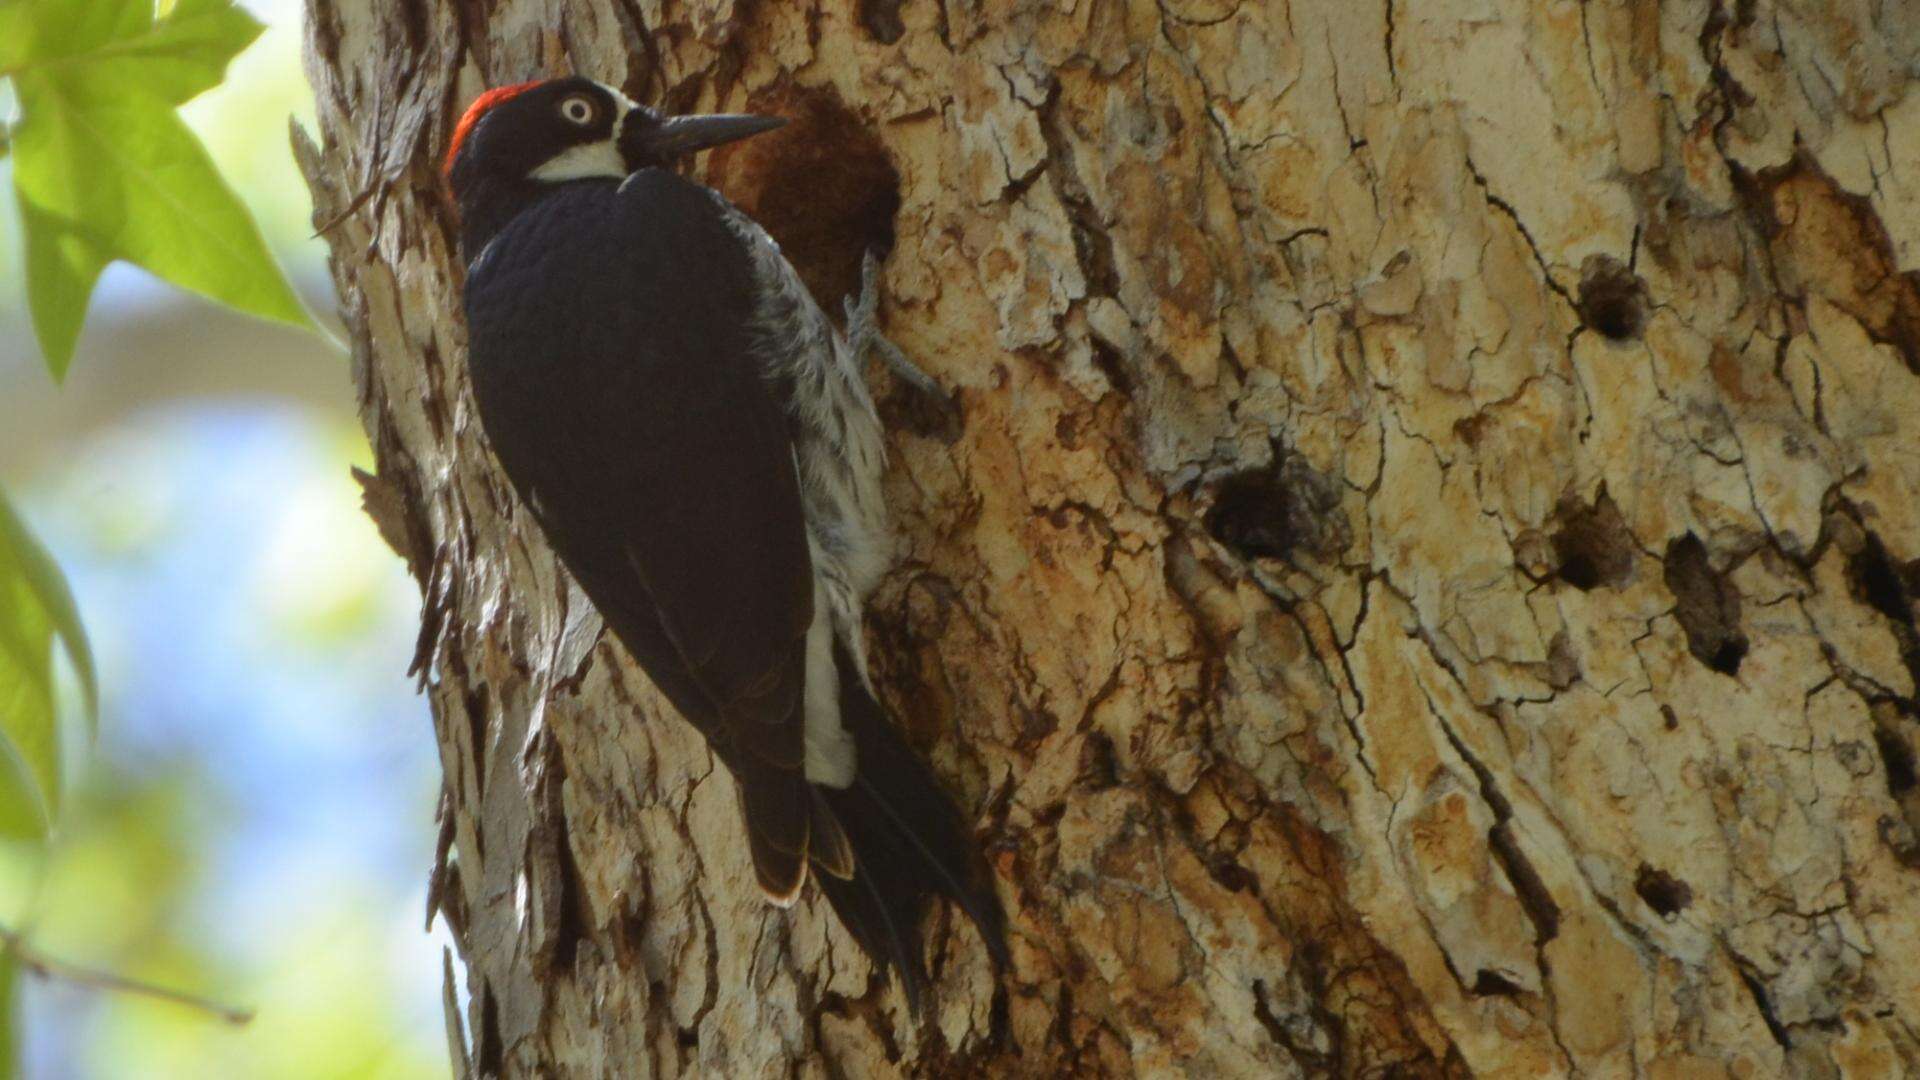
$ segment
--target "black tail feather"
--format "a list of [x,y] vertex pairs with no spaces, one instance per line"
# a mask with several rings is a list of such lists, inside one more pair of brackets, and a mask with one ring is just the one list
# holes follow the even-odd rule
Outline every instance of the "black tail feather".
[[973,875],[969,856],[970,846],[960,839],[952,846],[942,844],[943,851],[935,852],[919,830],[924,824],[910,821],[895,806],[885,793],[861,778],[856,780],[856,786],[866,787],[875,804],[883,810],[900,835],[905,837],[914,853],[938,880],[939,890],[960,906],[980,931],[995,967],[1004,970],[1012,964],[1004,942],[1004,915],[995,896],[988,890],[967,883]]
[[855,854],[854,879],[841,881],[823,873],[814,875],[839,917],[877,966],[898,968],[911,1005],[919,1013],[928,983],[919,928],[927,907],[942,894],[957,904],[976,925],[997,970],[1009,968],[1004,915],[991,888],[978,882],[973,846],[955,807],[928,768],[894,730],[843,649],[836,646],[843,723],[855,739],[858,757],[855,782],[846,789],[815,787],[839,821]]
[[923,948],[918,922],[926,903],[912,883],[901,879],[898,854],[888,850],[889,842],[869,828],[851,827],[846,831],[858,859],[853,878],[843,880],[820,874],[814,877],[840,918],[862,949],[882,972],[890,968],[898,971],[911,1009],[918,1015],[924,1007],[928,978],[921,959]]

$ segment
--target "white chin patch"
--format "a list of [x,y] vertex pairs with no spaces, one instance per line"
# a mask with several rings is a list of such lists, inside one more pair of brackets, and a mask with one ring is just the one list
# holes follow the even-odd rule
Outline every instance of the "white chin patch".
[[545,182],[559,182],[598,177],[623,179],[629,171],[612,138],[569,148],[538,167],[530,174],[532,179]]

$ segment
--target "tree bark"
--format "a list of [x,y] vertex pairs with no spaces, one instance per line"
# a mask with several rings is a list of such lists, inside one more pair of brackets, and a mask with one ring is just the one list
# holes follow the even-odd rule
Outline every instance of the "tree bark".
[[[368,506],[424,589],[419,655],[446,772],[430,901],[457,941],[471,1000],[448,1013],[463,1075],[1776,1075],[1881,1077],[1920,1070],[1920,805],[1915,684],[1920,668],[1920,9],[1886,0],[1442,0],[800,0],[312,1],[309,57],[320,139],[295,138],[328,238],[377,471]],[[956,395],[957,425],[888,392],[898,565],[872,602],[871,643],[882,694],[972,818],[1010,916],[1014,969],[997,989],[974,931],[948,911],[930,930],[939,1005],[918,1027],[816,897],[776,911],[754,889],[727,776],[601,629],[488,458],[466,385],[457,261],[436,167],[459,109],[485,86],[578,70],[673,110],[778,111],[797,122],[696,169],[766,224],[833,311],[869,245],[885,247],[890,335]]]

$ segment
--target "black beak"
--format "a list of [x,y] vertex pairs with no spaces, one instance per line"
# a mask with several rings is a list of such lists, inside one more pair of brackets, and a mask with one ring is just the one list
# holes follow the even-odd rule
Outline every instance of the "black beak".
[[787,123],[785,118],[742,114],[691,115],[654,120],[641,110],[634,110],[625,120],[619,141],[621,151],[631,165],[647,161],[668,162],[684,155],[739,140],[779,128]]

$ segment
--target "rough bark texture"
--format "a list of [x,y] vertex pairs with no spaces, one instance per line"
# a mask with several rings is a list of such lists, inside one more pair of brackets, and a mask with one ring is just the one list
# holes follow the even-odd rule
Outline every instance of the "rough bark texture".
[[[1894,0],[804,0],[313,0],[310,59],[322,130],[299,147],[328,234],[378,470],[369,503],[426,594],[419,652],[447,774],[431,900],[459,941],[472,1002],[452,1006],[457,1063],[476,1075],[941,1074],[1888,1076],[1920,1068],[1920,817],[1915,680],[1920,668],[1920,8]],[[871,639],[883,693],[974,818],[1011,918],[1015,969],[997,993],[976,936],[949,915],[931,933],[941,1004],[918,1029],[815,898],[787,914],[756,897],[726,776],[619,652],[519,510],[485,451],[465,381],[458,275],[434,168],[453,118],[482,87],[575,69],[673,109],[770,109],[801,120],[699,170],[766,223],[827,302],[851,288],[863,247],[889,244],[887,327],[957,397],[958,427],[889,399],[900,562],[872,605]]]

